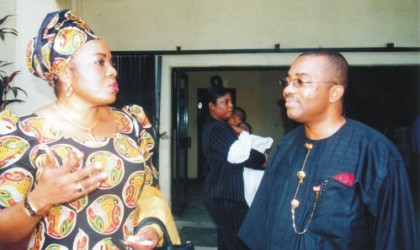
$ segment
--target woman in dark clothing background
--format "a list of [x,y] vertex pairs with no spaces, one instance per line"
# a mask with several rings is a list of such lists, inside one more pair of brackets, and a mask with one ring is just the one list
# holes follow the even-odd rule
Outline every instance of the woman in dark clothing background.
[[266,160],[265,155],[255,150],[251,150],[249,159],[240,164],[232,164],[227,161],[227,157],[230,147],[238,138],[233,129],[226,121],[232,116],[233,106],[231,94],[226,88],[218,86],[213,86],[208,88],[207,93],[207,103],[209,111],[209,115],[204,125],[202,133],[202,146],[205,158],[210,169],[210,173],[206,176],[205,191],[205,199],[206,205],[211,215],[217,226],[218,234],[218,250],[230,249],[248,249],[245,245],[236,235],[249,208],[245,200],[244,191],[243,170],[245,166],[257,169],[263,169],[263,165]]

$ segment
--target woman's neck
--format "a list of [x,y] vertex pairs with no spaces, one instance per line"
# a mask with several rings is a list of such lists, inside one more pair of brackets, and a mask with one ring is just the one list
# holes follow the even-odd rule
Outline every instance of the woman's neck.
[[58,113],[65,117],[66,120],[69,120],[78,124],[85,127],[90,127],[94,125],[99,120],[100,112],[100,107],[91,107],[80,105],[74,105],[71,103],[58,100],[55,103]]

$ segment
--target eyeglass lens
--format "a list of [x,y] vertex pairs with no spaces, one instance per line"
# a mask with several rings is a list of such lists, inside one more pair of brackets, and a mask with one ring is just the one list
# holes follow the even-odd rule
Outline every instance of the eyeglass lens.
[[294,84],[292,85],[297,88],[302,86],[304,82],[303,81],[302,79],[296,78],[292,80],[291,79],[291,83],[289,80],[285,79],[280,80],[279,82],[282,88],[286,88],[290,83]]

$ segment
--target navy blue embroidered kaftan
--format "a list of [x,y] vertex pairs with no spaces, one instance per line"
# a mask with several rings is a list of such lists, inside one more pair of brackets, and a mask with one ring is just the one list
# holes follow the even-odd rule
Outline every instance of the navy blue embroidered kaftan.
[[[314,141],[308,140],[305,136],[303,126],[298,127],[285,136],[274,153],[253,203],[240,230],[239,235],[251,249],[412,249],[419,249],[417,229],[413,202],[404,162],[395,146],[381,134],[369,127],[348,118],[346,123],[333,135],[325,139]],[[306,177],[300,187],[296,199],[300,201],[300,205],[296,210],[296,223],[297,231],[303,231],[311,219],[307,232],[303,234],[296,234],[293,228],[290,203],[294,196],[298,183],[297,172],[301,169],[307,151],[303,146],[306,141],[314,144],[305,166]],[[314,186],[320,186],[321,190],[312,219],[311,215],[315,200]]]

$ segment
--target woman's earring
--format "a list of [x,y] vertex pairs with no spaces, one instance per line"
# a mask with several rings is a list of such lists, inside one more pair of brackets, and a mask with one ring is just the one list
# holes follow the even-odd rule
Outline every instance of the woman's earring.
[[65,92],[67,97],[70,97],[72,95],[73,91],[72,87],[69,85],[71,84],[69,84],[66,89]]

